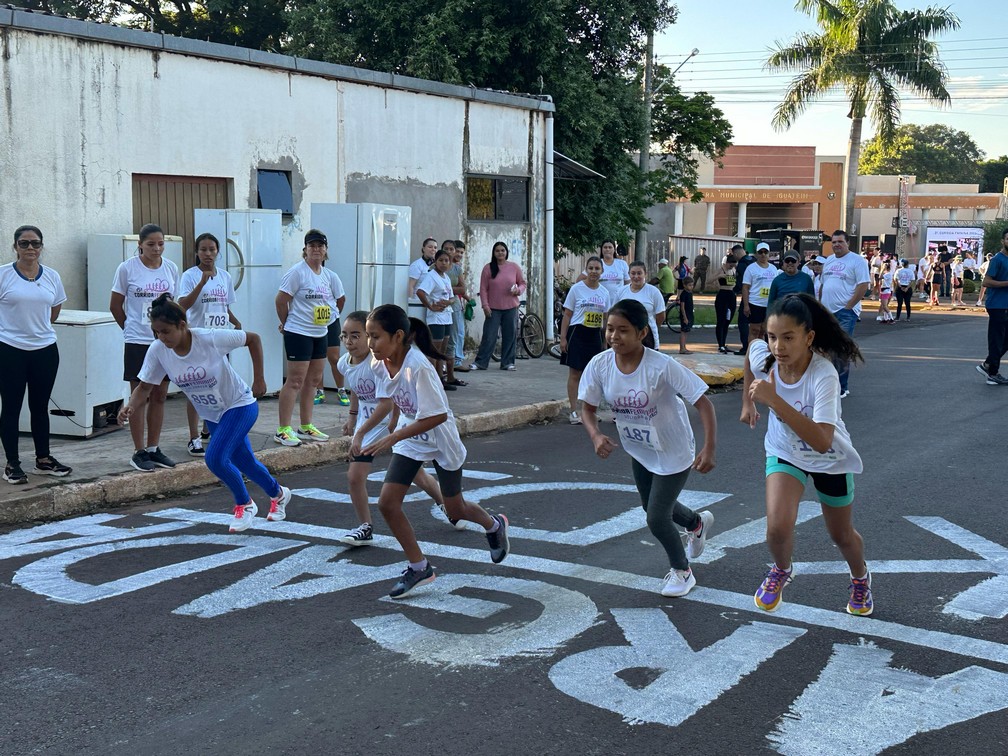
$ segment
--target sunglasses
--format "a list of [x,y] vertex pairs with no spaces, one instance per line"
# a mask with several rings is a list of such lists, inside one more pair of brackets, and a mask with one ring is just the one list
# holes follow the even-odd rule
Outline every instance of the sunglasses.
[[30,248],[37,250],[43,248],[43,242],[40,240],[20,240],[16,242],[19,249],[26,250]]

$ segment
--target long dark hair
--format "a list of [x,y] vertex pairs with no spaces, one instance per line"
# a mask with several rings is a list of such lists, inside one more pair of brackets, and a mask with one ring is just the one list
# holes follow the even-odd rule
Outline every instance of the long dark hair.
[[507,244],[501,240],[494,243],[492,249],[490,265],[491,278],[496,278],[499,272],[500,267],[493,252],[499,246],[505,250],[505,259],[509,259],[509,250]]
[[618,315],[624,318],[639,331],[647,331],[642,340],[644,346],[652,349],[656,349],[654,335],[650,327],[649,317],[646,309],[639,301],[631,299],[624,299],[619,301],[609,309],[609,315]]
[[[851,362],[864,361],[863,356],[854,340],[845,332],[833,314],[814,297],[806,293],[795,293],[776,300],[771,304],[767,314],[767,321],[774,316],[788,316],[807,330],[815,333],[811,348],[824,356]],[[764,363],[763,372],[767,374],[776,360],[771,353]]]
[[187,323],[186,314],[184,310],[179,304],[175,302],[171,294],[165,292],[155,299],[152,303],[149,311],[150,321],[159,320],[177,327],[182,323]]
[[215,245],[219,254],[221,250],[219,241],[215,235],[209,232],[205,232],[196,237],[194,244],[194,257],[198,265],[199,263],[198,250],[201,242],[205,240],[211,240]]
[[417,318],[409,317],[403,309],[393,304],[383,304],[372,310],[367,316],[367,320],[376,322],[383,330],[392,335],[399,331],[404,332],[403,345],[408,349],[411,344],[415,344],[425,356],[437,360],[445,360],[450,359],[434,347],[432,335],[426,323]]

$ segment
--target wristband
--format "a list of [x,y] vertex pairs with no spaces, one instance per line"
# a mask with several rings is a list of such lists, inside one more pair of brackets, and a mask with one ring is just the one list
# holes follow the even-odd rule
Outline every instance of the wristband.
[[355,411],[352,411],[347,414],[351,415],[358,415],[359,413]]

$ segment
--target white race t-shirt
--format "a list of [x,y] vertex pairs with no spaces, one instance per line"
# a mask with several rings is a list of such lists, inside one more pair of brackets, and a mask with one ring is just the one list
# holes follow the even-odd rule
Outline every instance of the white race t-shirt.
[[617,293],[626,285],[630,278],[629,273],[629,267],[626,261],[618,257],[614,257],[613,263],[609,265],[602,261],[603,270],[600,279],[601,286],[605,288],[610,297],[610,306],[619,300],[616,297]]
[[749,304],[752,306],[767,307],[771,285],[774,279],[784,272],[770,263],[765,269],[758,264],[751,264],[745,270],[743,277],[743,285],[748,284],[750,287],[748,296]]
[[32,351],[46,347],[56,342],[57,338],[50,320],[52,309],[66,301],[67,297],[59,275],[53,268],[40,265],[38,275],[34,281],[29,281],[15,268],[15,262],[0,268],[0,341],[21,350]]
[[[421,257],[413,261],[408,268],[408,279],[415,280],[418,284],[433,264],[429,263]],[[417,302],[419,301],[415,294],[415,289],[411,301]]]
[[119,265],[114,276],[112,291],[124,296],[125,323],[124,338],[126,343],[141,344],[150,344],[155,340],[151,328],[149,309],[153,301],[163,293],[176,294],[179,277],[178,269],[172,261],[162,258],[160,268],[152,269],[145,266],[137,254]]
[[[769,412],[768,427],[764,445],[767,456],[775,456],[792,464],[804,471],[837,474],[863,472],[862,460],[852,445],[850,437],[841,417],[840,385],[837,372],[831,361],[819,354],[815,354],[802,377],[795,384],[787,384],[780,378],[776,363],[771,367],[778,395],[805,416],[817,423],[828,423],[835,427],[832,448],[824,454],[816,452],[773,412]],[[769,375],[762,370],[770,351],[766,341],[756,340],[750,343],[748,357],[751,369],[756,378],[767,380]]]
[[[358,412],[355,431],[371,417],[377,407],[376,389],[378,382],[377,361],[369,355],[362,363],[352,364],[349,352],[343,352],[338,360],[337,369],[344,377],[346,386],[358,399]],[[383,420],[364,436],[362,447],[367,447],[388,435],[387,421]]]
[[397,430],[407,426],[418,420],[447,413],[447,419],[429,431],[396,443],[391,450],[395,453],[419,461],[437,461],[442,468],[451,471],[460,469],[465,462],[467,451],[460,439],[454,416],[448,404],[445,392],[435,370],[425,355],[417,347],[411,347],[407,353],[402,366],[395,377],[390,377],[384,363],[376,361],[374,371],[378,378],[376,392],[377,399],[391,398],[400,411]]
[[[840,258],[835,254],[827,258],[827,262],[823,264],[821,287],[822,291],[820,299],[823,305],[833,313],[845,308],[858,285],[869,283],[870,279],[868,264],[861,255],[849,252]],[[860,299],[853,307],[853,311],[860,316],[861,310]]]
[[284,331],[314,338],[326,336],[329,324],[334,322],[339,316],[337,301],[344,293],[341,282],[337,275],[323,267],[317,275],[306,262],[302,260],[287,271],[282,279],[279,290],[292,296]]
[[908,286],[916,280],[916,276],[913,268],[909,267],[902,267],[897,270],[895,274],[896,281],[902,286]]
[[612,303],[607,290],[600,285],[595,290],[588,287],[584,281],[572,285],[563,304],[564,309],[571,310],[573,314],[570,321],[570,326],[583,324],[587,327],[596,328],[602,328],[604,314],[608,311]]
[[880,292],[884,292],[891,293],[893,282],[893,273],[887,270],[881,274],[880,285]]
[[[228,316],[228,309],[236,300],[232,277],[227,271],[217,268],[214,277],[208,280],[187,313],[187,320],[190,327],[207,328],[230,328],[230,320]],[[193,292],[201,281],[203,273],[198,266],[193,266],[182,273],[178,289],[179,298],[186,296]]]
[[664,297],[658,288],[650,284],[645,283],[643,287],[637,292],[633,292],[630,285],[623,286],[611,301],[610,306],[623,299],[632,299],[641,303],[648,312],[649,326],[654,337],[656,349],[659,345],[659,334],[656,319],[656,314],[665,311],[666,307]]
[[614,353],[610,348],[591,358],[582,375],[578,392],[578,399],[598,407],[604,397],[613,410],[620,440],[626,452],[654,474],[669,475],[681,472],[692,465],[695,459],[695,442],[684,401],[694,405],[707,390],[707,386],[700,378],[667,355],[645,348],[642,360],[633,374],[625,375],[617,367]]
[[[428,301],[432,304],[443,301],[451,301],[454,297],[450,280],[446,274],[439,273],[432,268],[421,278],[416,287],[417,292],[422,291],[426,294]],[[444,325],[450,325],[452,321],[452,310],[450,307],[440,311],[424,310],[427,324]]]
[[249,387],[225,358],[228,353],[246,344],[246,333],[240,330],[191,328],[192,344],[188,355],[180,356],[156,339],[148,350],[138,377],[141,382],[159,385],[165,376],[185,393],[201,418],[210,422],[218,422],[227,410],[252,404],[256,401]]

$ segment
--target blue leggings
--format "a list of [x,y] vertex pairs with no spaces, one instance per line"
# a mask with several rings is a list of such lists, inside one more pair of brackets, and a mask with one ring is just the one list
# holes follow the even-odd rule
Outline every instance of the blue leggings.
[[251,499],[243,480],[242,472],[273,498],[280,494],[280,486],[265,467],[254,455],[247,435],[258,417],[258,404],[254,403],[245,406],[235,407],[225,412],[218,423],[207,421],[212,436],[203,458],[207,466],[232,492],[236,505],[244,505]]

